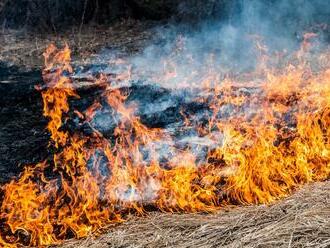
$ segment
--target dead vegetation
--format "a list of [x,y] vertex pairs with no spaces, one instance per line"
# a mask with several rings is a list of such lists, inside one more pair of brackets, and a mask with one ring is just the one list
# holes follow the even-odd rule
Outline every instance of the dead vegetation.
[[55,42],[61,45],[67,42],[73,52],[74,60],[83,63],[88,59],[92,59],[94,54],[98,53],[103,48],[119,50],[129,54],[139,51],[144,47],[147,41],[152,39],[152,29],[156,24],[151,21],[146,21],[126,20],[110,26],[99,26],[85,25],[81,27],[74,27],[61,33],[30,33],[25,30],[4,30],[0,31],[0,41],[1,45],[0,54],[0,61],[4,61],[9,64],[29,69],[34,68],[41,68],[43,64],[42,54],[48,45]]
[[293,247],[315,247],[324,248],[330,246],[330,181],[306,186],[288,198],[268,206],[263,205],[259,206],[236,207],[222,210],[214,214],[179,214],[153,213],[144,218],[133,217],[125,223],[116,227],[112,227],[108,232],[95,239],[91,237],[84,240],[67,242],[62,248],[85,247],[135,247],[176,247],[180,248],[197,247]]

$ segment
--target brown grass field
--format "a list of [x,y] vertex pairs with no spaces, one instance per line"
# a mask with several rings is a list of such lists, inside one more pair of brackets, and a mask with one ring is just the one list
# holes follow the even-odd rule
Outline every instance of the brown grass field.
[[91,237],[83,240],[68,242],[60,247],[67,248],[88,248],[114,247],[118,248],[129,247],[133,248],[144,247],[156,248],[163,247],[183,248],[194,247],[206,248],[217,247],[314,247],[323,248],[330,247],[330,181],[307,185],[288,198],[281,200],[270,205],[250,206],[242,206],[225,209],[213,214],[188,214],[152,213],[145,217],[133,217],[123,224],[109,228],[104,234],[96,238]]

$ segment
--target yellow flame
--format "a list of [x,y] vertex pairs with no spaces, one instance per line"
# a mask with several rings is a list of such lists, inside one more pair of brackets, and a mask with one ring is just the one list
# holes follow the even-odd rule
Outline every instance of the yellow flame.
[[[143,215],[146,206],[153,206],[163,211],[180,211],[189,212],[218,210],[222,205],[236,203],[249,204],[268,203],[285,196],[304,183],[329,179],[330,173],[330,86],[329,51],[324,51],[313,63],[320,65],[315,71],[305,57],[311,44],[307,40],[314,36],[310,34],[305,39],[294,60],[284,68],[267,68],[266,48],[258,43],[262,56],[255,75],[263,79],[259,84],[234,78],[226,78],[221,84],[213,83],[220,78],[211,73],[200,85],[205,94],[195,100],[208,103],[212,114],[207,125],[200,125],[189,120],[189,116],[183,113],[186,125],[220,145],[209,150],[205,162],[198,162],[192,149],[176,150],[164,164],[160,160],[155,144],[159,142],[173,143],[172,137],[162,129],[146,127],[135,114],[135,107],[124,104],[127,96],[107,83],[109,79],[104,75],[94,81],[105,88],[102,97],[120,118],[114,132],[113,140],[109,141],[96,131],[89,136],[78,133],[72,134],[62,128],[70,110],[69,97],[79,97],[75,91],[70,75],[73,71],[70,65],[70,50],[67,45],[61,51],[52,44],[45,52],[45,69],[43,75],[45,86],[42,92],[44,107],[44,115],[50,120],[47,127],[57,150],[52,159],[33,166],[26,166],[19,179],[13,180],[1,188],[4,194],[0,210],[0,224],[4,227],[0,232],[0,245],[10,247],[21,245],[41,246],[61,243],[65,239],[73,236],[79,238],[99,231],[108,224],[123,222],[128,211]],[[91,121],[98,109],[102,108],[101,102],[97,101],[83,113],[74,112],[86,122]],[[222,108],[229,105],[233,114],[226,118],[219,118]],[[239,89],[252,86],[257,92],[239,93]],[[149,159],[145,160],[141,147],[148,147]],[[100,172],[102,166],[109,170],[105,175]],[[252,110],[244,110],[252,105]],[[56,175],[53,179],[49,174]]]

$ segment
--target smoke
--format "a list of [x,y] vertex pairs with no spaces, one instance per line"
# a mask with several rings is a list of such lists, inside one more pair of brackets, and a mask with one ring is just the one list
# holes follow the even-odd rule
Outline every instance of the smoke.
[[[213,17],[192,26],[184,24],[171,23],[165,26],[156,28],[153,32],[157,38],[155,42],[146,47],[143,52],[137,55],[126,57],[125,66],[121,64],[122,73],[129,68],[131,74],[128,81],[155,84],[170,88],[185,87],[198,87],[211,73],[214,77],[212,81],[220,82],[226,76],[233,73],[237,74],[243,72],[254,71],[263,53],[273,54],[279,52],[288,54],[297,49],[302,41],[304,32],[318,32],[318,39],[324,44],[328,42],[330,18],[330,2],[319,0],[308,1],[304,0],[282,1],[272,1],[254,0],[252,1],[233,1],[229,7],[219,3],[224,1],[211,1],[215,4],[208,4],[203,7],[212,9]],[[118,65],[111,64],[108,60],[113,51],[102,51],[97,61],[103,61],[109,65],[104,71],[106,73],[110,71],[118,73]],[[185,2],[178,8],[194,8]],[[264,45],[264,50],[259,47]],[[222,11],[226,11],[225,15]]]
[[[184,147],[190,147],[197,159],[204,159],[207,149],[221,145],[222,141],[221,134],[211,133],[206,137],[202,137],[194,130],[181,129],[184,125],[184,118],[179,111],[190,111],[190,120],[200,124],[208,120],[211,115],[211,110],[202,106],[194,108],[192,104],[200,97],[205,97],[203,87],[214,88],[219,86],[228,78],[237,78],[241,75],[258,70],[267,57],[268,66],[280,67],[292,53],[299,49],[305,32],[316,32],[318,41],[315,51],[320,47],[328,46],[329,29],[330,21],[330,2],[319,0],[310,1],[298,0],[288,1],[284,0],[274,1],[252,0],[254,1],[233,1],[230,6],[225,9],[227,11],[225,20],[222,13],[223,4],[206,5],[212,8],[213,17],[209,18],[191,26],[184,24],[171,23],[154,29],[155,41],[147,46],[141,53],[130,56],[123,56],[115,51],[103,50],[96,59],[90,69],[83,72],[84,76],[98,72],[107,74],[112,73],[119,75],[120,80],[115,79],[111,82],[114,87],[132,86],[131,94],[128,99],[127,105],[133,104],[137,106],[135,114],[141,116],[141,121],[153,127],[160,126],[175,137],[171,143],[152,144],[157,151],[160,160],[166,159]],[[93,127],[102,132],[106,132],[116,126],[121,116],[109,117],[109,111],[99,110],[92,122]],[[234,114],[232,106],[228,104],[218,109],[218,118],[227,118]],[[241,110],[246,116],[253,115],[258,112],[258,106],[252,104],[248,106],[243,106]],[[186,11],[190,4],[178,6]],[[259,78],[252,78],[253,82],[258,82]],[[148,147],[144,147],[145,153],[148,154]],[[239,94],[247,94],[252,93],[250,88],[248,92]]]

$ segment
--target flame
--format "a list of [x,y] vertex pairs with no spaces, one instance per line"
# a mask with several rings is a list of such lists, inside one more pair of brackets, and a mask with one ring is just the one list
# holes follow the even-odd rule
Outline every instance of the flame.
[[[102,96],[83,112],[70,109],[69,99],[78,97],[72,77],[73,70],[70,64],[70,50],[67,45],[61,50],[50,44],[45,53],[44,85],[40,87],[44,105],[44,116],[49,119],[47,128],[51,135],[50,146],[54,146],[55,151],[51,158],[36,165],[26,165],[20,177],[1,187],[3,194],[0,210],[0,246],[12,247],[21,245],[40,246],[58,244],[71,237],[79,238],[100,232],[106,225],[123,222],[128,212],[143,215],[148,205],[163,211],[178,212],[214,211],[226,204],[251,204],[268,203],[286,196],[305,183],[330,179],[330,86],[329,51],[324,51],[315,61],[309,62],[306,55],[311,47],[309,40],[316,35],[307,34],[301,48],[293,60],[283,68],[267,68],[267,49],[258,42],[262,58],[255,74],[263,79],[259,83],[228,77],[218,84],[219,78],[214,71],[201,80],[201,93],[195,100],[207,103],[212,114],[205,126],[190,119],[189,114],[182,112],[185,128],[195,129],[200,136],[208,139],[218,146],[209,148],[206,159],[199,161],[191,147],[180,149],[175,146],[175,138],[164,129],[146,127],[136,113],[136,106],[126,104],[128,95],[113,86],[110,78],[103,74],[94,82],[104,88]],[[91,123],[96,113],[106,105],[109,107],[117,124],[113,132],[113,138],[109,140],[96,130],[89,134],[69,131],[65,128],[67,120],[75,114],[82,123]],[[168,154],[165,161],[161,160],[158,144],[167,144]],[[164,80],[175,77],[175,65],[171,70]],[[230,106],[230,114],[220,119],[227,106]],[[311,68],[312,63],[321,65],[317,70]],[[249,78],[254,75],[245,75]]]

